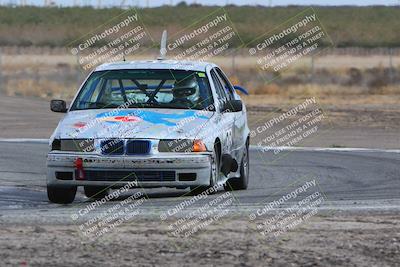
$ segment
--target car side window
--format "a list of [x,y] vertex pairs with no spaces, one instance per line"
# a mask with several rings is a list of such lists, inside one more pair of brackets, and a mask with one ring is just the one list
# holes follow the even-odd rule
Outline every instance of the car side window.
[[219,68],[215,68],[216,72],[217,75],[220,81],[224,92],[227,96],[227,99],[230,100],[234,100],[233,89],[231,85],[228,80],[224,74]]
[[221,83],[220,80],[214,70],[211,70],[211,76],[215,85],[215,87],[219,102],[221,103],[225,103],[227,98],[226,94],[225,94]]

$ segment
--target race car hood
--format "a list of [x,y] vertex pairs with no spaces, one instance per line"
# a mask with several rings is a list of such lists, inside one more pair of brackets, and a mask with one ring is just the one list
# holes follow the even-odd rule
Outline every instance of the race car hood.
[[154,109],[147,108],[143,109],[105,109],[70,111],[60,122],[51,139],[55,138],[68,139],[128,138],[163,139],[175,139],[194,138],[198,132],[202,129],[212,116],[214,112],[199,110],[169,109]]

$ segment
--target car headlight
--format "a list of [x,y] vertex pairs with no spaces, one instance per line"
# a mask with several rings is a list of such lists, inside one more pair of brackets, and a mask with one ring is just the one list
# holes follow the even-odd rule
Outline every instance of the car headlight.
[[61,140],[59,139],[54,139],[51,145],[51,149],[52,151],[57,150],[61,150]]
[[192,151],[195,152],[206,152],[207,150],[206,146],[202,140],[196,139],[194,141],[193,139],[193,144]]
[[158,148],[159,152],[175,152],[179,153],[198,152],[205,152],[208,150],[207,149],[204,143],[200,140],[194,139],[196,140],[190,139],[163,139],[159,141],[159,143]]
[[92,152],[95,150],[94,145],[94,140],[92,139],[54,139],[52,143],[52,150],[68,151],[75,152]]

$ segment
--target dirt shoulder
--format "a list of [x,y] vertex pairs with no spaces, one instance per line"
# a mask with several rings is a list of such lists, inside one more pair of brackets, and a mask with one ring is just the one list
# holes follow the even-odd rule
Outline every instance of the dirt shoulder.
[[364,215],[338,213],[334,216],[316,215],[306,222],[275,239],[267,238],[259,234],[255,227],[242,218],[228,218],[210,225],[190,238],[178,238],[171,236],[166,227],[160,225],[159,221],[135,221],[119,227],[102,239],[89,244],[83,242],[74,225],[56,225],[27,226],[3,225],[0,229],[0,255],[4,265],[59,266],[84,265],[89,266],[156,266],[160,265],[181,266],[329,266],[396,266],[400,260],[400,235],[399,231],[400,219],[398,214],[385,213]]

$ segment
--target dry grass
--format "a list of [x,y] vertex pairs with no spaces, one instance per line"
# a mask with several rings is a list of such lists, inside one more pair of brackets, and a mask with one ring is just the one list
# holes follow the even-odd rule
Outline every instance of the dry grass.
[[[351,56],[319,56],[315,61],[314,78],[310,81],[310,70],[309,66],[310,58],[304,58],[280,74],[280,78],[269,83],[265,77],[269,73],[261,73],[255,66],[253,58],[241,56],[235,57],[234,62],[230,56],[213,58],[212,61],[220,65],[230,77],[233,84],[240,84],[247,88],[252,95],[281,96],[285,98],[295,98],[309,96],[327,97],[336,96],[400,95],[400,86],[398,86],[400,77],[400,68],[392,69],[394,74],[392,83],[388,82],[388,68],[381,65],[385,60],[384,56],[374,56],[361,58],[365,62],[364,67],[369,66],[367,69],[351,67],[360,60],[360,58]],[[74,57],[67,54],[54,54],[42,55],[38,54],[20,55],[2,55],[1,64],[2,83],[0,90],[11,96],[24,96],[46,98],[60,98],[69,99],[73,97],[80,83],[86,74],[81,72]],[[155,58],[153,54],[147,54],[135,58],[131,56],[128,60]],[[262,100],[268,98],[262,96]]]
[[[313,84],[305,84],[293,85],[282,88],[275,84],[266,84],[268,85],[256,87],[254,91],[256,95],[274,94],[286,96],[298,95],[303,96],[329,96],[340,95],[344,96],[355,95],[361,95],[365,94],[365,88],[360,86],[344,86],[332,84],[323,85]],[[377,88],[370,91],[374,91],[369,95],[393,95],[400,94],[400,86],[391,85]]]
[[61,84],[53,81],[45,80],[23,79],[18,80],[8,80],[5,86],[5,91],[6,95],[11,96],[37,97],[47,99],[51,98],[66,99],[71,99],[76,91],[71,88],[64,86]]
[[[326,106],[332,106],[345,109],[358,107],[362,109],[367,108],[369,109],[374,108],[381,110],[389,109],[394,110],[398,110],[398,103],[400,103],[400,94],[390,95],[392,94],[382,95],[369,95],[361,94],[359,95],[325,95],[315,96],[319,105]],[[275,106],[277,107],[297,105],[310,96],[300,95],[287,95],[277,94],[275,95],[262,95],[264,96],[257,95],[241,96],[247,106]]]

